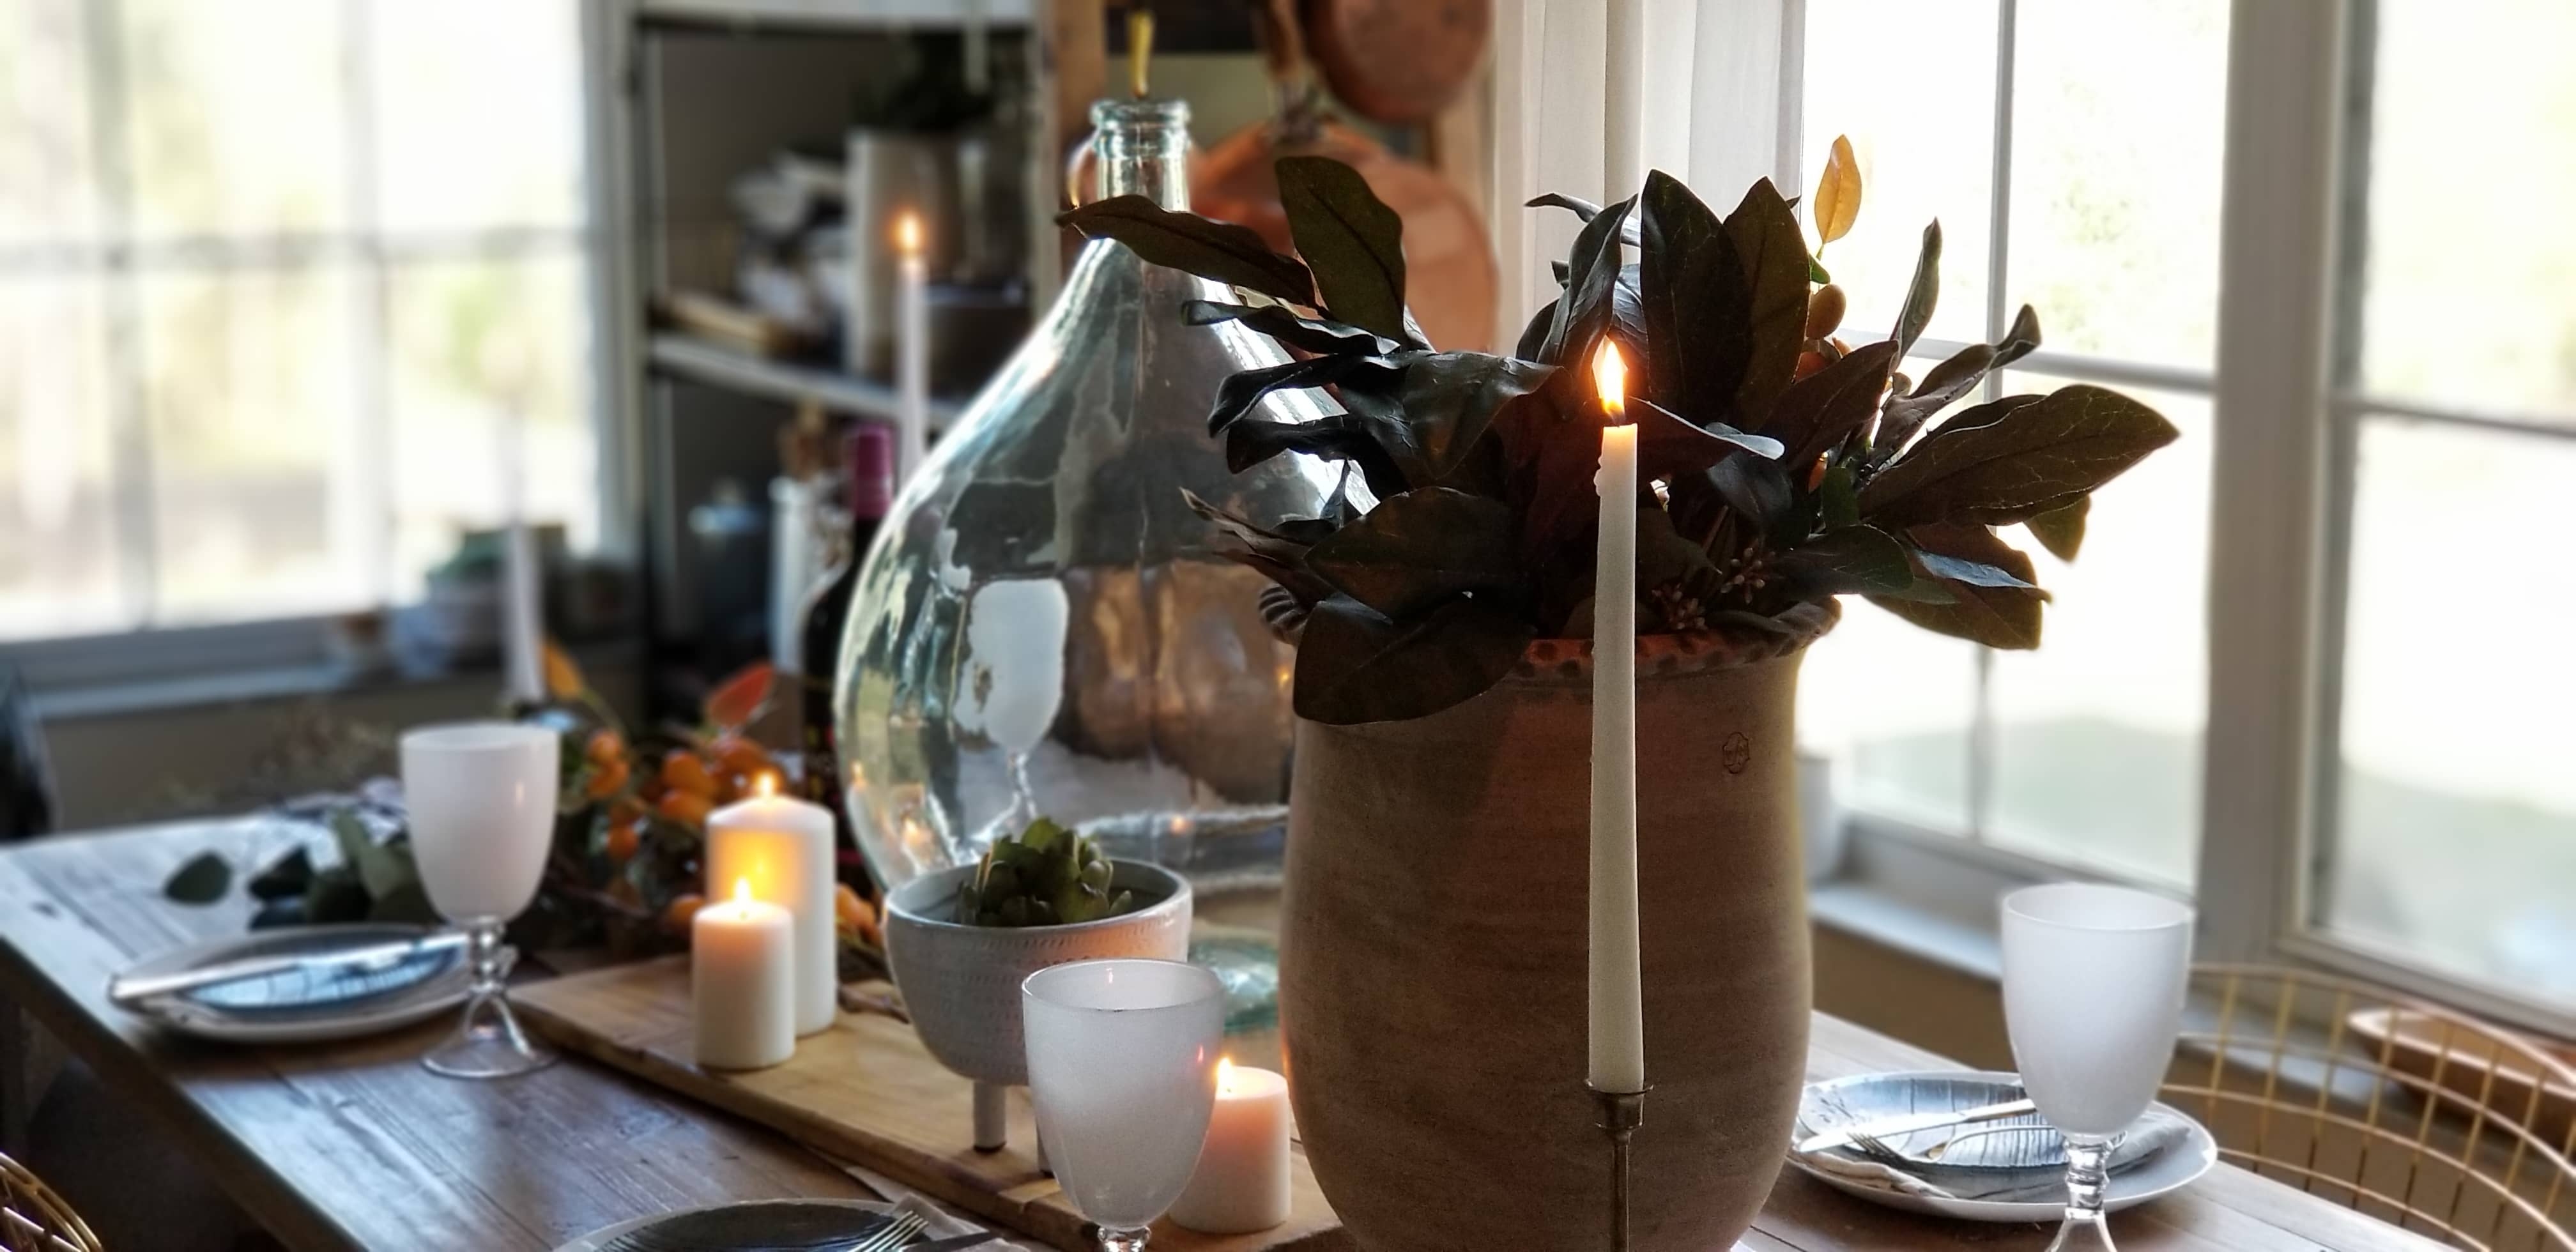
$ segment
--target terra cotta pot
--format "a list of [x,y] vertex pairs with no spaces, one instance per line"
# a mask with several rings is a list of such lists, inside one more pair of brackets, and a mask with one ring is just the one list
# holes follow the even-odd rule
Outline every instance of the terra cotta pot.
[[[1590,736],[1588,644],[1541,640],[1511,677],[1476,699],[1425,719],[1355,726],[1299,724],[1286,869],[1280,1007],[1297,1124],[1318,1183],[1345,1225],[1367,1252],[1483,1252],[1491,1249],[1607,1246],[1609,1153],[1586,1082],[1586,893]],[[1796,798],[1793,707],[1802,649],[1837,618],[1824,604],[1792,611],[1777,634],[1669,636],[1641,640],[1638,691],[1639,851],[1648,1096],[1633,1152],[1634,1246],[1644,1252],[1726,1249],[1749,1226],[1779,1171],[1803,1080],[1811,996]]]

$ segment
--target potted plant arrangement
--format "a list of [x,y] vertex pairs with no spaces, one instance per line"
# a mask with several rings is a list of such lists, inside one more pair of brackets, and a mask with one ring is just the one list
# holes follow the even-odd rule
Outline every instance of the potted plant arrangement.
[[[1577,1246],[1596,1239],[1609,1181],[1584,1088],[1589,672],[1601,406],[1587,364],[1607,345],[1636,370],[1625,411],[1639,425],[1637,813],[1647,1066],[1656,1096],[1634,1151],[1638,1248],[1724,1248],[1747,1227],[1776,1175],[1802,1081],[1810,992],[1794,804],[1793,711],[1798,660],[1854,593],[1926,628],[2006,649],[2037,646],[2045,598],[2030,560],[1997,531],[2016,524],[2061,558],[2075,557],[2091,492],[2177,434],[2144,404],[2090,385],[1955,406],[2040,341],[2027,306],[2000,342],[1970,346],[1913,378],[1899,371],[1937,300],[1937,222],[1888,337],[1857,347],[1837,337],[1846,301],[1811,251],[1795,205],[1763,180],[1723,217],[1661,172],[1617,205],[1540,198],[1585,220],[1560,273],[1563,288],[1506,355],[1434,351],[1406,313],[1401,225],[1353,172],[1325,158],[1286,158],[1276,167],[1299,258],[1271,253],[1250,231],[1118,197],[1068,211],[1066,223],[1248,293],[1241,303],[1193,304],[1194,322],[1239,321],[1289,347],[1297,359],[1229,379],[1209,419],[1237,471],[1292,452],[1340,462],[1344,487],[1320,517],[1254,520],[1199,503],[1228,554],[1270,576],[1269,619],[1297,643],[1293,701],[1300,720],[1292,790],[1280,1005],[1298,1124],[1319,1184],[1361,1245],[1374,1249]],[[1843,144],[1807,209],[1822,246],[1850,228],[1860,189]],[[1250,416],[1255,400],[1278,388],[1324,389],[1342,412],[1301,424]]]
[[1006,1146],[1005,1090],[1028,1084],[1021,1018],[1021,984],[1036,970],[1072,961],[1116,957],[1185,958],[1194,902],[1186,879],[1160,865],[1105,857],[1093,841],[1041,815],[1017,835],[995,841],[978,862],[915,877],[887,894],[884,939],[891,972],[923,1044],[943,1065],[974,1082],[974,1147],[987,1152]]

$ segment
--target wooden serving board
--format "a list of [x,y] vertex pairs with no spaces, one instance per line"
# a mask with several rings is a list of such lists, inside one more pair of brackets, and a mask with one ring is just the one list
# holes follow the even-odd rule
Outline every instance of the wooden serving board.
[[[1036,1163],[1034,1122],[1025,1100],[1012,1100],[1008,1147],[987,1155],[971,1148],[971,1085],[931,1058],[908,1023],[881,1014],[844,1012],[830,1030],[800,1040],[793,1059],[770,1069],[738,1073],[700,1069],[694,1062],[687,958],[670,957],[513,987],[512,1001],[530,1025],[564,1047],[744,1117],[1067,1252],[1091,1252],[1084,1220]],[[1237,1236],[1205,1236],[1158,1221],[1151,1237],[1156,1252],[1349,1252],[1354,1247],[1324,1199],[1299,1148],[1292,1151],[1292,1213],[1288,1222],[1269,1231]]]

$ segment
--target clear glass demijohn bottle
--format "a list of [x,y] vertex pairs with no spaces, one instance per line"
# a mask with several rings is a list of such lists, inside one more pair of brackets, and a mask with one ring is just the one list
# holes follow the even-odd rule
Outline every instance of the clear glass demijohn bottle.
[[[835,700],[852,820],[873,873],[887,886],[976,858],[991,841],[1041,813],[1101,838],[1111,855],[1160,860],[1192,878],[1203,918],[1274,910],[1294,725],[1290,704],[1291,651],[1267,630],[1256,605],[1262,577],[1211,552],[1209,525],[1184,504],[1184,488],[1258,520],[1317,516],[1336,483],[1330,468],[1303,456],[1285,456],[1235,475],[1205,423],[1218,384],[1230,373],[1287,359],[1275,344],[1232,323],[1194,328],[1182,320],[1186,301],[1234,299],[1222,286],[1143,262],[1123,245],[1103,239],[1084,246],[1053,309],[904,486],[866,561],[840,652]],[[1179,102],[1135,99],[1094,106],[1096,167],[1102,195],[1137,194],[1186,209],[1187,107]],[[1323,412],[1309,393],[1272,393],[1268,418],[1309,421]]]

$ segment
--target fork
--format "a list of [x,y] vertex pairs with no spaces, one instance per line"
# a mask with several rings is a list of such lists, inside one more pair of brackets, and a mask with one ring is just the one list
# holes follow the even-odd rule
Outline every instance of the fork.
[[916,1236],[926,1232],[928,1221],[918,1213],[907,1210],[896,1212],[891,1223],[853,1246],[847,1252],[896,1252]]

